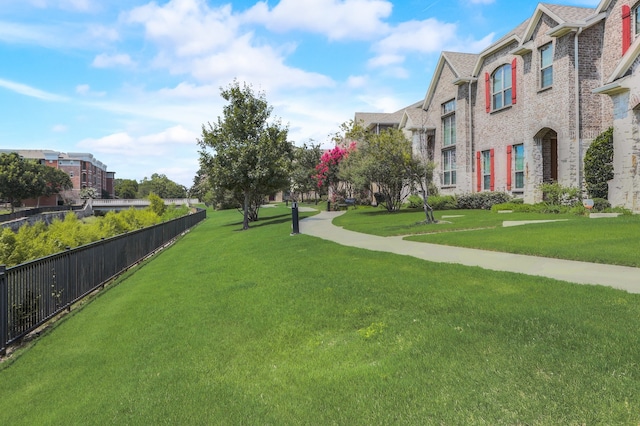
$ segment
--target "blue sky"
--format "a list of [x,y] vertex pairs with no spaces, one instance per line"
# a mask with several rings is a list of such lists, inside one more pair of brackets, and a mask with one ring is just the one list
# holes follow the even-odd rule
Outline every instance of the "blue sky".
[[[198,169],[198,141],[203,123],[216,121],[224,105],[219,92],[236,78],[264,92],[277,117],[289,126],[289,138],[298,145],[311,141],[330,147],[330,135],[357,112],[394,112],[423,98],[442,50],[477,53],[533,14],[537,0],[288,0],[272,1],[155,0],[0,0],[0,148],[51,149],[66,152],[90,152],[118,177],[139,180],[158,172],[189,188]],[[595,7],[599,0],[556,0],[548,3]]]

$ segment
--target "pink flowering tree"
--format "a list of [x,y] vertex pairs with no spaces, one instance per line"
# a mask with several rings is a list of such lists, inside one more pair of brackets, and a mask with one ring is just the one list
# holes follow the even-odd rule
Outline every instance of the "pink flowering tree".
[[335,202],[336,197],[339,191],[339,186],[340,182],[339,175],[339,170],[341,162],[347,158],[356,148],[356,142],[351,142],[347,148],[337,144],[333,149],[326,151],[322,156],[319,163],[316,167],[316,179],[318,188],[327,192],[331,201]]

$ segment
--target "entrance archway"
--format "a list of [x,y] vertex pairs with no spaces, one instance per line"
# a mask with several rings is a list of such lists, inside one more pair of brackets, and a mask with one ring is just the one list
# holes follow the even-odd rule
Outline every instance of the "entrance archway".
[[540,143],[542,160],[542,183],[552,183],[558,181],[558,151],[557,132],[549,128],[545,128],[536,133],[535,140]]

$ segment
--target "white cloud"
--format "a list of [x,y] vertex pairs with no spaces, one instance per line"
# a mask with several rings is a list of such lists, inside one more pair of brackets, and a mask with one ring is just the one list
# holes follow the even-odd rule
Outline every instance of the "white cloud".
[[29,0],[28,3],[36,7],[41,8],[54,8],[72,11],[85,12],[93,10],[97,6],[95,1],[87,0]]
[[91,65],[97,68],[110,68],[122,66],[127,67],[133,66],[134,63],[128,54],[119,54],[111,55],[102,53],[96,56],[93,61]]
[[366,76],[349,76],[346,82],[347,86],[350,88],[356,88],[354,89],[365,87],[368,83],[368,77]]
[[411,21],[403,22],[393,29],[392,33],[377,43],[375,49],[381,52],[411,52],[434,53],[440,52],[449,43],[456,38],[457,24],[445,23],[431,18],[421,21]]
[[276,32],[283,32],[298,30],[326,35],[331,40],[354,39],[369,39],[373,36],[383,34],[387,29],[387,24],[382,21],[391,15],[393,5],[390,1],[380,0],[281,0],[274,8],[270,9],[267,2],[259,2],[242,16],[245,21],[264,24],[269,30]]
[[[145,32],[145,38],[156,46],[157,52],[151,63],[154,67],[168,69],[173,75],[190,75],[205,86],[213,84],[224,85],[236,78],[241,81],[249,81],[264,90],[272,90],[284,87],[291,88],[304,87],[309,88],[334,86],[334,82],[326,76],[285,65],[286,57],[296,49],[292,43],[275,46],[257,42],[252,32],[241,33],[237,17],[232,14],[231,6],[227,5],[219,8],[211,8],[202,0],[172,0],[162,6],[152,3],[134,9],[123,17],[124,22],[143,25]],[[193,93],[193,88],[185,84],[177,90]]]
[[39,89],[20,83],[18,83],[2,79],[0,79],[0,87],[4,88],[23,95],[47,101],[59,102],[63,102],[68,101],[68,98],[58,95],[43,91]]
[[219,81],[231,81],[234,77],[241,81],[251,82],[259,86],[263,90],[269,91],[284,87],[289,89],[305,87],[306,88],[331,87],[335,83],[328,77],[320,74],[289,67],[284,64],[284,58],[270,46],[254,47],[250,44],[251,39],[248,34],[233,41],[226,50],[193,61],[193,74],[199,81],[208,81],[212,79]]
[[211,8],[202,0],[172,0],[161,6],[153,2],[141,7],[135,8],[123,17],[126,22],[140,24],[145,27],[145,37],[156,44],[160,51],[170,51],[178,57],[185,57],[201,55],[222,48],[230,43],[237,35],[238,25],[231,13],[231,6],[227,5],[219,8]]
[[123,156],[146,157],[153,157],[164,156],[173,149],[177,145],[191,145],[195,148],[197,134],[184,128],[183,126],[179,125],[165,129],[160,132],[152,134],[136,136],[132,136],[127,132],[119,132],[96,139],[90,138],[79,141],[78,146],[96,153],[111,154],[118,154]]
[[373,58],[368,61],[368,66],[372,68],[386,67],[387,66],[396,65],[405,62],[405,57],[401,55],[395,54],[382,54]]
[[91,39],[103,41],[107,42],[111,42],[119,40],[120,36],[118,32],[115,28],[108,27],[103,25],[90,25],[87,30],[87,33]]
[[62,133],[67,131],[68,129],[69,128],[65,125],[59,124],[55,125],[54,125],[51,130],[56,133]]
[[83,96],[86,96],[101,97],[106,95],[106,92],[102,91],[102,92],[93,92],[88,84],[81,84],[76,86],[76,93]]

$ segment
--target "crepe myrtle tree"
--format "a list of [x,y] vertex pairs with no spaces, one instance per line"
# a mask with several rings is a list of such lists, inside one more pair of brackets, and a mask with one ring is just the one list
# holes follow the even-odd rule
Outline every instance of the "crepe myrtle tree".
[[289,186],[294,150],[293,144],[287,140],[288,128],[282,125],[279,119],[269,121],[273,109],[268,103],[263,92],[255,93],[250,85],[234,80],[227,88],[221,88],[221,96],[227,103],[223,108],[223,116],[218,116],[217,121],[202,126],[202,138],[198,139],[201,167],[208,176],[215,191],[229,191],[242,194],[243,230],[248,229],[250,218],[257,219],[259,203],[254,202]]

